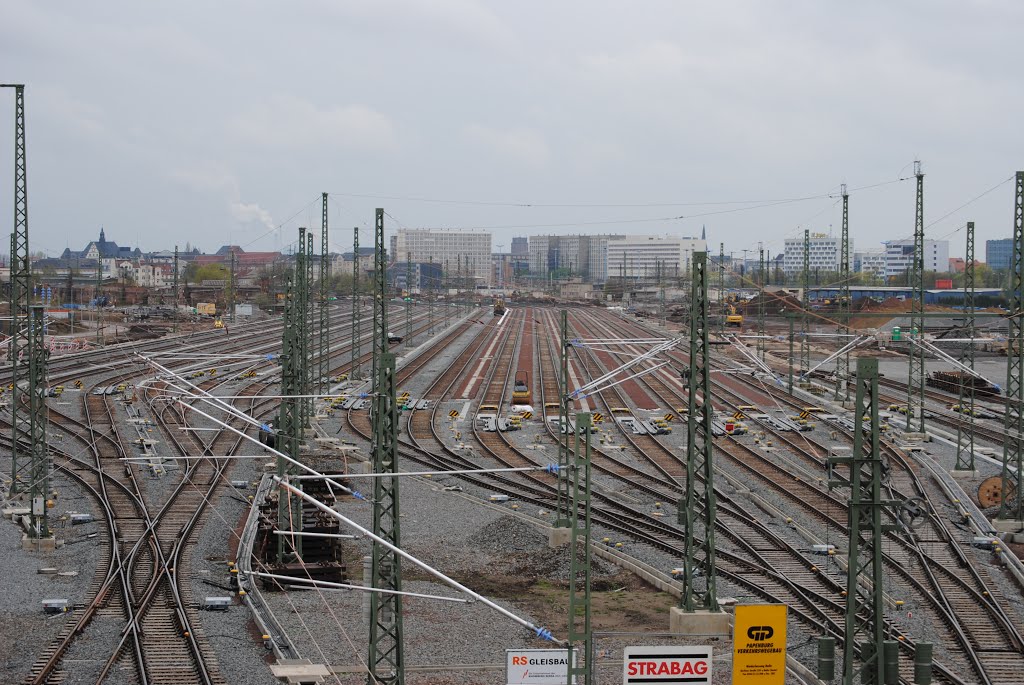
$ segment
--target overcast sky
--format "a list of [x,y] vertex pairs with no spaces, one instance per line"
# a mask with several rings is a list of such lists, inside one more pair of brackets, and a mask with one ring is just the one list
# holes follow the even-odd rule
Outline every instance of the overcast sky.
[[[81,249],[104,225],[108,239],[152,251],[192,242],[209,252],[230,241],[251,250],[288,247],[301,224],[320,228],[319,194],[332,192],[331,226],[335,250],[351,249],[351,226],[373,227],[373,207],[385,207],[388,227],[493,227],[496,247],[517,235],[577,232],[671,233],[696,236],[706,223],[709,242],[739,253],[762,242],[775,254],[785,238],[840,227],[839,184],[849,184],[851,229],[857,249],[913,234],[914,185],[912,161],[923,159],[928,237],[949,237],[952,255],[963,254],[963,223],[976,220],[980,259],[986,239],[1011,235],[1014,170],[1024,168],[1024,90],[1020,81],[1024,3],[1013,1],[828,2],[824,0],[673,2],[387,1],[101,2],[0,0],[0,82],[27,83],[31,241],[33,250]],[[0,214],[10,223],[13,92],[0,94]],[[942,217],[997,185],[989,194],[947,217]]]

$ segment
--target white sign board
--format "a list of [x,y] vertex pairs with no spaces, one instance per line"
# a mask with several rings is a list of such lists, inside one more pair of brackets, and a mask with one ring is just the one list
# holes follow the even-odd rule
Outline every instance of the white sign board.
[[[506,685],[568,685],[568,653],[566,649],[521,649],[519,650],[506,650]],[[574,664],[579,664],[579,656],[578,651],[574,649]]]
[[708,646],[639,646],[624,649],[624,685],[662,683],[673,685],[683,684],[710,685],[712,674],[712,648]]
[[235,316],[253,316],[253,306],[250,304],[235,304]]

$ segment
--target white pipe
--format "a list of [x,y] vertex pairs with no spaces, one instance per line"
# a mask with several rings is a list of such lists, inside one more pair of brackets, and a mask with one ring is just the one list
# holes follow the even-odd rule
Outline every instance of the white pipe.
[[[281,452],[262,443],[241,431],[219,420],[189,404],[181,402],[182,406],[195,412],[252,442],[259,445],[275,455],[283,459],[289,463],[309,473],[320,475],[313,469]],[[337,487],[342,491],[350,494],[359,499],[366,499],[363,495],[331,479],[325,479],[326,482]]]
[[331,589],[338,589],[353,590],[383,594],[406,596],[419,598],[462,603],[470,603],[471,601],[464,598],[454,598],[402,591],[398,591],[373,588],[361,585],[341,584],[328,581],[314,580],[259,572],[249,571],[248,575],[284,581],[291,583],[302,583],[311,587],[300,589],[314,589],[320,587]]
[[[438,476],[474,474],[509,473],[517,472],[544,471],[555,473],[562,468],[557,463],[544,466],[500,468],[494,469],[474,469],[443,471],[400,472],[391,473],[327,474],[315,476],[309,475],[290,476],[288,480],[300,480],[317,479],[322,477],[351,478],[375,478],[387,476]],[[571,465],[563,468],[574,468]]]
[[648,368],[635,374],[621,379],[615,382],[599,388],[590,388],[588,392],[578,396],[575,395],[576,391],[569,398],[579,400],[585,399],[605,390],[609,389],[627,381],[639,378],[671,364],[667,361],[656,366]]
[[345,534],[324,533],[312,532],[289,531],[279,530],[273,530],[273,534],[288,536],[297,536],[316,537],[342,539],[358,539],[360,536]]
[[534,632],[539,637],[565,645],[563,641],[555,639],[547,628],[536,626],[532,623],[518,616],[438,571],[355,522],[328,506],[285,482],[279,476],[271,476],[279,485],[309,502],[325,513],[334,517],[360,532],[366,536],[442,581],[472,597],[510,619]]

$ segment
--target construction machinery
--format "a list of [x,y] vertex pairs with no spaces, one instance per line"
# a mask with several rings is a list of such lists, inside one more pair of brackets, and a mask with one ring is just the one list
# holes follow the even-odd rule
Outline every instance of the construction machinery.
[[514,386],[512,396],[512,405],[530,405],[532,397],[529,385],[528,371],[517,371],[514,381]]
[[726,317],[725,322],[725,326],[742,327],[743,323],[743,316],[737,312],[736,304],[739,300],[737,295],[733,294],[729,294],[725,299],[724,304]]

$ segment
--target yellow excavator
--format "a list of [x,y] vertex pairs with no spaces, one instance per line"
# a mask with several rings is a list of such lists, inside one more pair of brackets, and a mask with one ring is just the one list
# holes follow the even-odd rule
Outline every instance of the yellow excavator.
[[743,316],[737,313],[736,307],[732,303],[728,303],[726,311],[727,311],[725,322],[725,326],[729,326],[742,327],[743,323]]

